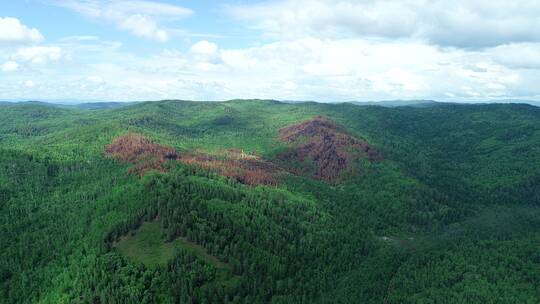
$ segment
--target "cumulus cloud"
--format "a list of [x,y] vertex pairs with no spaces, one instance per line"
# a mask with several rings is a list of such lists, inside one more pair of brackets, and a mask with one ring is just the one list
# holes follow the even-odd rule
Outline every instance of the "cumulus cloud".
[[200,63],[206,63],[213,64],[221,62],[221,57],[218,48],[217,44],[204,40],[203,40],[194,44],[190,47],[189,52],[192,58],[192,60],[196,61]]
[[62,49],[57,46],[33,46],[19,49],[12,57],[16,59],[22,61],[30,62],[34,64],[42,64],[47,63],[53,61],[58,61],[62,56]]
[[2,70],[4,72],[12,72],[18,70],[19,66],[17,62],[13,61],[8,61],[0,65],[0,70]]
[[161,42],[169,40],[169,31],[158,23],[162,21],[169,21],[190,16],[193,12],[189,9],[180,6],[150,1],[123,1],[101,0],[59,0],[55,2],[58,6],[67,8],[92,19],[101,20],[114,24],[117,28],[131,33],[136,36]]
[[0,43],[4,42],[11,43],[38,42],[43,40],[43,37],[39,31],[35,28],[30,28],[21,23],[17,18],[8,17],[2,18],[0,16]]
[[203,40],[198,42],[191,46],[190,50],[192,53],[211,56],[216,54],[218,49],[218,46],[214,43],[209,42],[205,40]]
[[463,47],[485,47],[517,42],[540,41],[540,20],[536,14],[540,9],[540,2],[524,0],[507,1],[503,0],[453,1],[433,0],[374,1],[330,0],[283,0],[245,5],[229,6],[227,11],[235,17],[251,23],[253,28],[261,30],[272,37],[287,38],[296,38],[305,36],[326,37],[344,36],[349,37],[411,38],[425,40],[437,45]]
[[498,46],[487,51],[493,58],[496,61],[511,68],[526,69],[540,69],[540,43],[518,43],[514,44],[510,44]]

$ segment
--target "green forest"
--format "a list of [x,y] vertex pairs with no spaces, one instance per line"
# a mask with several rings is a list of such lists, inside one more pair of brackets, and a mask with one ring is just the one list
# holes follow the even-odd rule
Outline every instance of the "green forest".
[[465,104],[435,103],[423,106],[384,107],[372,105],[305,103],[291,104],[268,100],[235,100],[223,102],[199,102],[169,100],[110,107],[61,106],[37,102],[0,103],[0,303],[532,303],[540,303],[540,108],[523,104]]

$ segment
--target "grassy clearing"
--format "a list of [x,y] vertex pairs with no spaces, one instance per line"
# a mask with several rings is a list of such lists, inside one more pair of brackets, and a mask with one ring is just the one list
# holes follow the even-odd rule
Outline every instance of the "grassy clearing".
[[175,243],[173,242],[165,242],[161,234],[160,222],[147,222],[129,235],[122,237],[119,241],[114,244],[114,248],[123,255],[134,261],[142,263],[148,267],[154,267],[165,264],[173,255]]
[[121,254],[134,261],[142,263],[148,267],[154,267],[166,264],[168,260],[172,258],[175,247],[181,247],[191,252],[201,259],[211,264],[218,269],[231,270],[230,265],[224,263],[207,252],[205,248],[184,238],[178,238],[171,242],[166,242],[162,236],[162,232],[160,222],[156,221],[154,222],[146,222],[130,234],[121,238],[113,247]]
[[178,244],[185,249],[191,252],[200,258],[211,264],[215,267],[219,269],[223,269],[232,270],[231,266],[221,261],[216,257],[211,255],[207,252],[205,248],[184,238],[179,238],[174,241],[174,243]]

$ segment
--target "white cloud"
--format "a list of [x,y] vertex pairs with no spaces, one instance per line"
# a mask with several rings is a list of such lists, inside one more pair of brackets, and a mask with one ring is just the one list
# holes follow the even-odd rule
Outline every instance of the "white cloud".
[[12,72],[18,70],[19,66],[16,61],[8,61],[1,65],[0,66],[0,70],[2,70],[4,72]]
[[512,68],[540,69],[540,43],[521,43],[517,44],[512,44],[502,45],[492,49],[488,50],[492,57],[498,62]]
[[30,80],[26,80],[24,83],[24,87],[25,86],[28,88],[32,88],[36,86],[36,83],[34,81]]
[[180,6],[150,1],[123,1],[101,0],[58,0],[56,4],[74,11],[87,17],[108,22],[114,24],[117,28],[131,33],[136,36],[160,42],[164,42],[169,40],[169,31],[160,25],[160,21],[169,21],[190,16],[193,12],[186,8]]
[[156,22],[140,14],[134,14],[136,15],[131,15],[118,23],[118,27],[123,30],[129,31],[135,35],[139,37],[156,40],[156,41],[163,42],[168,41],[169,37],[168,33],[163,29],[159,28]]
[[191,46],[190,50],[192,53],[212,56],[216,54],[218,50],[218,46],[214,43],[209,42],[205,40],[203,40],[198,42]]
[[202,69],[206,70],[210,68],[212,64],[216,64],[221,62],[221,56],[217,44],[203,40],[194,44],[190,47],[189,52],[191,56],[192,61],[197,62]]
[[30,62],[36,64],[42,64],[47,63],[53,61],[58,61],[62,56],[62,49],[57,46],[35,46],[31,47],[27,47],[19,49],[13,56],[13,58],[21,61],[25,61]]
[[307,36],[320,37],[366,37],[409,38],[425,40],[438,45],[464,47],[479,47],[492,46],[514,42],[540,41],[540,19],[538,15],[540,8],[540,2],[525,0],[508,1],[504,0],[479,0],[475,1],[461,0],[455,1],[433,0],[375,1],[329,0],[284,0],[245,5],[229,6],[229,12],[237,18],[251,23],[254,28],[261,30],[271,37],[294,39]]
[[18,43],[29,42],[38,42],[43,40],[43,36],[41,34],[37,29],[33,28],[29,28],[20,22],[17,18],[8,17],[0,18],[0,42]]

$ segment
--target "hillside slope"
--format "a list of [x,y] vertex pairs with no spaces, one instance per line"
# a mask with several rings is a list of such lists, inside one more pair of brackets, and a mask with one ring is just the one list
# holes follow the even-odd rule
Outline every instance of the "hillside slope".
[[[540,303],[540,194],[540,108],[526,105],[473,105],[437,104],[426,107],[390,107],[240,100],[217,103],[170,101],[137,103],[123,107],[88,109],[52,107],[42,103],[0,104],[0,278],[1,303],[432,303]],[[158,251],[158,259],[147,256]]]

